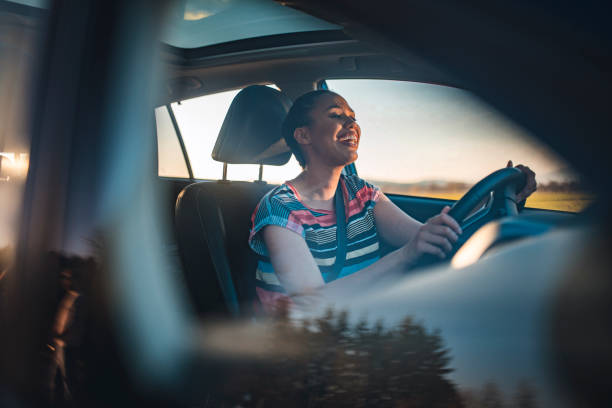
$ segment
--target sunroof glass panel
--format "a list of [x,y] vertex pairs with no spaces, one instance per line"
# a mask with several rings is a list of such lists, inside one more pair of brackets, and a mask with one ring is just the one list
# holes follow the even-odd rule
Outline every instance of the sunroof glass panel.
[[163,41],[170,45],[181,48],[196,48],[233,41],[272,35],[301,32],[339,29],[343,27],[316,18],[288,7],[283,6],[270,0],[188,0],[179,3],[170,11]]

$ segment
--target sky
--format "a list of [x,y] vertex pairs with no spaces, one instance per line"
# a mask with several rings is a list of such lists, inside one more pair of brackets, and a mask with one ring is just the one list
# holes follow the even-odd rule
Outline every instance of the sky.
[[[538,143],[535,138],[511,122],[466,91],[444,86],[409,82],[378,80],[329,80],[329,88],[344,96],[355,112],[362,134],[356,166],[360,177],[370,180],[405,183],[433,180],[455,181],[473,183],[495,170],[505,166],[508,160],[527,165],[535,171],[539,182],[562,181],[568,178],[567,165],[549,148]],[[221,178],[223,164],[214,162],[210,156],[219,130],[232,99],[239,90],[235,90],[193,99],[172,105],[180,127],[196,178]],[[264,180],[278,183],[295,177],[301,170],[293,158],[285,167],[265,166]],[[228,179],[254,180],[259,172],[256,165],[229,165]],[[185,170],[185,165],[166,158],[162,167],[169,176]],[[164,148],[160,149],[160,157],[169,151],[180,159],[178,144],[169,138]]]

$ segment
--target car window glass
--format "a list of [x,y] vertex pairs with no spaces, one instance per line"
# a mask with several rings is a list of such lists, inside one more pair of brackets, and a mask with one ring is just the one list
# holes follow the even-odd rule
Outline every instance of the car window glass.
[[183,48],[193,48],[239,40],[280,34],[337,29],[342,27],[319,19],[299,11],[268,0],[189,0],[174,3],[168,16],[168,21],[163,41],[172,46]]
[[[195,179],[221,180],[223,172],[223,163],[215,161],[211,158],[212,151],[226,114],[233,99],[240,89],[232,90],[203,96],[170,104],[176,118],[185,146]],[[269,182],[278,184],[294,177],[299,173],[300,167],[294,157],[284,166],[264,166],[263,179]],[[229,180],[253,181],[258,178],[259,166],[252,164],[229,164],[227,174]],[[160,169],[166,165],[160,162]]]
[[378,185],[388,193],[451,199],[458,199],[477,181],[495,170],[505,166],[510,159],[515,164],[525,164],[537,173],[538,191],[529,198],[526,205],[530,207],[569,211],[581,211],[592,199],[581,179],[564,161],[548,148],[539,143],[523,129],[511,122],[466,91],[446,86],[401,81],[358,79],[327,80],[328,88],[343,96],[355,111],[362,133],[356,167],[359,175]]
[[48,8],[49,2],[48,0],[7,0],[8,3],[14,3],[26,6],[35,8],[44,9]]
[[175,131],[168,111],[166,107],[162,106],[155,109],[155,113],[158,145],[158,175],[162,177],[168,177],[189,178],[187,166]]

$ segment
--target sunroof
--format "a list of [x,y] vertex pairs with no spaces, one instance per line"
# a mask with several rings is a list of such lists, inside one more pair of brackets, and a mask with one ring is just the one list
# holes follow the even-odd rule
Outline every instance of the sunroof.
[[238,40],[281,34],[325,30],[341,29],[342,27],[316,18],[270,0],[188,0],[179,2],[169,13],[167,26],[162,40],[169,45],[181,48],[196,48]]
[[48,6],[49,1],[47,0],[8,0],[9,3],[15,3],[31,7],[40,8],[48,8],[49,4]]

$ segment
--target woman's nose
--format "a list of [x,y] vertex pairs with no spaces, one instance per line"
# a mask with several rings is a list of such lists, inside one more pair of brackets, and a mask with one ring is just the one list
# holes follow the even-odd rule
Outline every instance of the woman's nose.
[[347,116],[345,120],[344,126],[348,127],[357,125],[356,120],[353,118],[349,116]]

